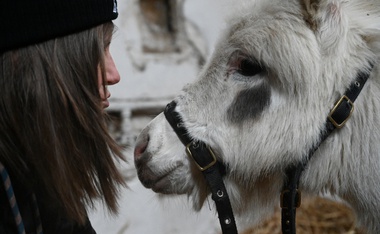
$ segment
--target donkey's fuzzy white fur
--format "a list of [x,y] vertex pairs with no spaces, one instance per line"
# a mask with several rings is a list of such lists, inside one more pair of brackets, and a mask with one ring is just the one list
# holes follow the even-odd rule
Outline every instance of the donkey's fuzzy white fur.
[[[303,192],[317,194],[326,192],[338,196],[349,203],[357,214],[359,222],[372,233],[380,233],[380,73],[379,69],[380,53],[380,0],[265,0],[249,1],[239,2],[242,7],[228,22],[229,26],[222,36],[210,61],[206,64],[197,81],[186,86],[176,99],[177,105],[176,110],[181,116],[191,136],[207,143],[214,149],[219,160],[226,164],[228,169],[225,182],[235,213],[249,215],[252,222],[257,223],[278,205],[279,197],[284,179],[284,171],[288,166],[304,159],[309,149],[318,141],[330,109],[356,77],[359,71],[368,72],[371,62],[374,66],[369,79],[355,103],[355,111],[345,127],[333,132],[314,155],[302,175],[300,187]],[[184,148],[161,113],[146,127],[138,138],[135,153],[135,163],[141,183],[157,192],[187,194],[193,198],[195,208],[200,209],[208,194],[207,186],[201,174],[186,155]]]

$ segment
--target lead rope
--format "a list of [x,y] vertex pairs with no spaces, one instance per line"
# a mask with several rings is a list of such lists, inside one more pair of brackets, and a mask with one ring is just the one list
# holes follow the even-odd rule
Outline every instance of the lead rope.
[[[18,234],[26,234],[24,224],[21,216],[13,189],[13,188],[10,177],[6,169],[2,163],[0,161],[0,172],[9,203],[14,217],[14,220],[16,224],[18,232]],[[34,216],[36,227],[36,233],[39,234],[43,234],[42,225],[40,218],[40,215],[35,195],[33,192],[32,197],[32,203],[34,212]]]

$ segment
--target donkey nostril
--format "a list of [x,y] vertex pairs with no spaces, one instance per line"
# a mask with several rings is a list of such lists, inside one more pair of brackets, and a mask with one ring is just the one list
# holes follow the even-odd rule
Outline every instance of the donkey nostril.
[[134,153],[135,158],[137,158],[142,154],[144,153],[147,147],[147,141],[146,144],[136,145]]
[[141,137],[137,140],[134,152],[134,157],[136,161],[146,150],[149,142],[149,137],[150,136],[146,135],[142,137]]

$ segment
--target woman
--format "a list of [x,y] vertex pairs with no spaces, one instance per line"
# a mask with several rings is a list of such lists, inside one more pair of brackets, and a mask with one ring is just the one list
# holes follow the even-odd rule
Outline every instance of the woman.
[[[0,167],[4,186],[0,186],[0,233],[43,233],[95,233],[87,217],[86,210],[98,198],[102,199],[111,212],[116,212],[118,187],[124,184],[122,177],[117,170],[115,160],[123,158],[120,149],[107,132],[104,109],[109,105],[107,99],[110,95],[106,86],[116,84],[120,78],[109,50],[114,26],[112,22],[117,16],[116,0],[18,0],[2,0],[0,4],[0,28],[1,34],[0,43]],[[16,197],[15,203],[12,195]]]

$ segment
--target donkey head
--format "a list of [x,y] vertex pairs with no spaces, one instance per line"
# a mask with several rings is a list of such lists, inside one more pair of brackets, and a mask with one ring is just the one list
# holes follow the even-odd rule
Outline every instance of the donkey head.
[[[359,70],[367,69],[370,63],[376,63],[380,40],[379,26],[380,6],[378,1],[300,0],[270,0],[242,2],[243,7],[229,21],[229,26],[224,32],[211,58],[199,75],[196,81],[184,87],[182,91],[175,99],[176,109],[191,137],[204,142],[211,146],[218,160],[226,166],[225,182],[235,213],[251,209],[255,214],[254,219],[258,219],[264,212],[271,210],[276,203],[283,183],[284,170],[289,166],[303,160],[309,149],[318,141],[327,116],[334,103],[354,79]],[[135,151],[135,164],[142,184],[156,192],[167,194],[187,194],[193,198],[195,209],[200,209],[209,192],[201,173],[186,154],[185,149],[161,113],[144,129],[137,140]],[[325,143],[320,150],[321,154],[333,146]]]

